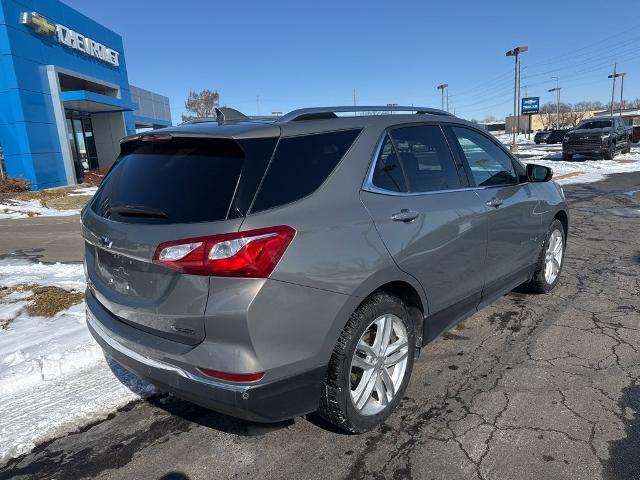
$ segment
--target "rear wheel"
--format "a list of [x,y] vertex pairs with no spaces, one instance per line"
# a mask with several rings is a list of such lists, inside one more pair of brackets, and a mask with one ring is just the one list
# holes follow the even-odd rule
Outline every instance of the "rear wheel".
[[368,299],[353,313],[338,340],[331,358],[326,381],[322,393],[319,412],[321,416],[334,425],[349,432],[361,433],[380,425],[395,408],[403,396],[413,367],[416,337],[414,324],[404,303],[396,297],[385,293],[377,293]]
[[549,228],[544,245],[531,281],[524,285],[525,290],[534,293],[546,293],[551,291],[557,285],[562,268],[565,250],[565,243],[566,239],[564,227],[559,220],[554,219]]

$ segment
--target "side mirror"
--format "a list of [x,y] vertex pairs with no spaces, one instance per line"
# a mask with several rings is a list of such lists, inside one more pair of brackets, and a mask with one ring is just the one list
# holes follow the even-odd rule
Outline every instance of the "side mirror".
[[527,164],[526,169],[527,177],[530,182],[545,182],[550,181],[553,175],[553,170],[550,168],[545,166],[534,164]]

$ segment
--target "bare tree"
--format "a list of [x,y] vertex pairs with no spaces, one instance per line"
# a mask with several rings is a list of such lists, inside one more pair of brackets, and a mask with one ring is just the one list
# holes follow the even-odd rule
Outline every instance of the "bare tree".
[[199,92],[191,91],[184,105],[186,110],[192,114],[186,115],[182,114],[182,121],[185,122],[196,118],[211,117],[215,116],[214,110],[219,104],[219,92],[205,89]]

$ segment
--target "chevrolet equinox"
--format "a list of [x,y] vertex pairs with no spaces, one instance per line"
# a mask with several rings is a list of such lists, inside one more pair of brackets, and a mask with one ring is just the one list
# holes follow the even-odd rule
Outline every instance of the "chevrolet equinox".
[[362,433],[380,424],[401,401],[419,350],[434,338],[516,287],[541,293],[554,289],[560,277],[568,228],[568,211],[561,188],[551,180],[552,170],[543,166],[522,164],[493,137],[475,125],[433,108],[372,106],[299,109],[276,119],[251,119],[230,108],[219,108],[215,117],[123,138],[121,153],[82,216],[87,282],[87,323],[92,334],[111,359],[165,391],[214,410],[253,421],[274,422],[315,411],[338,428]]

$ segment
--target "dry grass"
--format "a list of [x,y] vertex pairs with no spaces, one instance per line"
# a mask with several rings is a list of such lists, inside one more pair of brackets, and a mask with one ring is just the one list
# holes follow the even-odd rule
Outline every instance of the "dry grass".
[[63,187],[57,188],[0,195],[0,200],[21,200],[25,201],[32,200],[38,200],[45,207],[63,210],[70,209],[80,209],[93,197],[90,195],[75,195],[69,196],[68,194],[86,185],[79,185],[77,186]]
[[27,308],[28,313],[33,316],[42,316],[51,317],[62,311],[82,302],[84,298],[83,292],[71,292],[56,286],[40,286],[33,289],[33,295],[27,299],[30,302]]
[[557,180],[574,177],[579,176],[584,174],[586,172],[579,171],[577,172],[571,172],[566,174],[555,176],[554,174],[553,179],[553,180]]
[[[62,288],[55,286],[44,286],[25,283],[10,287],[0,287],[0,301],[3,301],[10,294],[16,292],[30,292],[28,296],[10,302],[26,301],[28,303],[25,308],[30,315],[35,316],[53,317],[58,313],[82,302],[84,298],[83,292],[68,291]],[[0,320],[0,330],[7,328],[13,319],[7,320]]]

